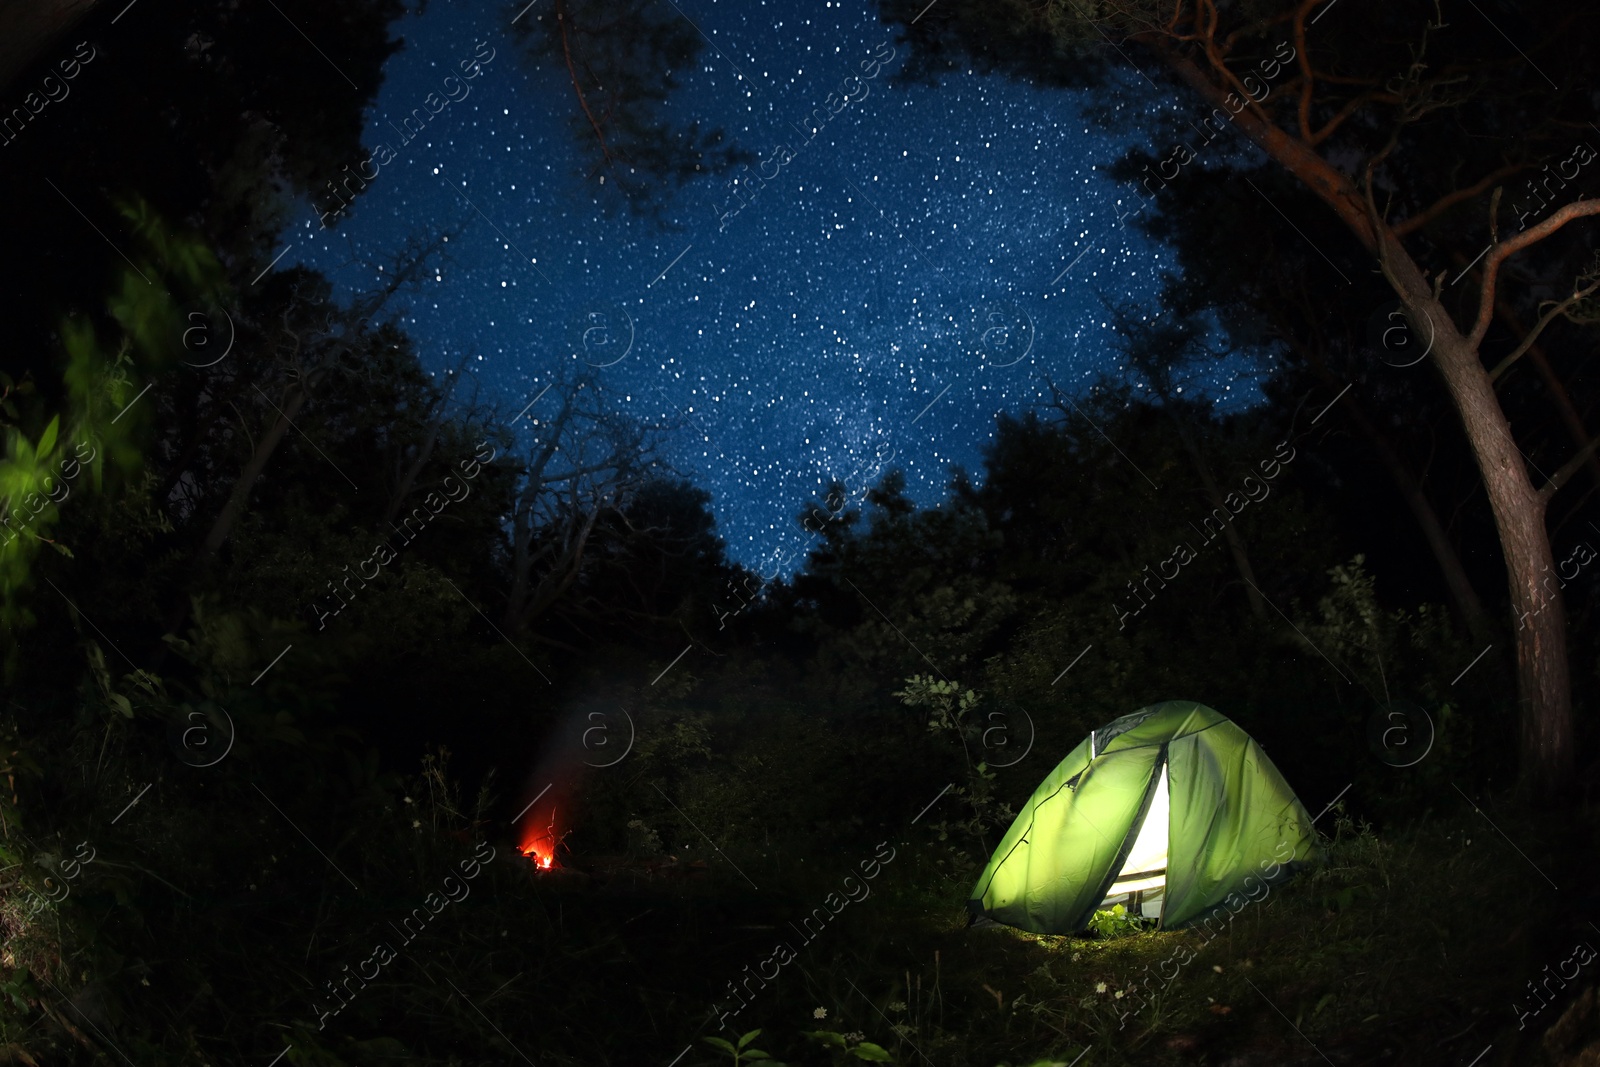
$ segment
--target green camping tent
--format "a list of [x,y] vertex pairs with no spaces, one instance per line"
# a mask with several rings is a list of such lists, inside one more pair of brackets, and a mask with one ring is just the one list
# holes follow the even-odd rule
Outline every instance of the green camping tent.
[[978,880],[967,906],[973,915],[1039,933],[1067,933],[1083,929],[1096,910],[1123,903],[1129,912],[1158,917],[1163,929],[1192,923],[1226,906],[1235,911],[1309,862],[1316,847],[1309,815],[1260,746],[1234,723],[1209,707],[1190,701],[1170,701],[1146,707],[1094,731],[1046,777],[1021,810]]

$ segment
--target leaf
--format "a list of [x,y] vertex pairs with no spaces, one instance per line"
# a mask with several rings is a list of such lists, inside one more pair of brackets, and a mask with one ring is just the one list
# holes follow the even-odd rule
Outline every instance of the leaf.
[[738,1048],[742,1049],[762,1033],[762,1029],[755,1029],[743,1035],[738,1041]]
[[736,1050],[732,1044],[724,1039],[712,1036],[702,1037],[702,1041],[722,1050],[732,1055],[736,1054]]
[[851,1051],[856,1058],[866,1061],[879,1062],[893,1062],[890,1054],[880,1046],[871,1042],[864,1041]]
[[118,693],[111,693],[110,698],[111,702],[124,717],[131,719],[133,716],[133,711],[131,703],[127,697]]
[[767,1060],[771,1059],[769,1054],[760,1050],[751,1048],[745,1050],[742,1054],[743,1059],[748,1060]]
[[60,416],[56,415],[51,420],[40,438],[37,448],[37,454],[42,457],[50,454],[53,449],[58,437],[60,420]]
[[820,1041],[826,1045],[837,1047],[846,1047],[846,1042],[842,1034],[831,1031],[810,1031],[803,1034],[808,1037]]

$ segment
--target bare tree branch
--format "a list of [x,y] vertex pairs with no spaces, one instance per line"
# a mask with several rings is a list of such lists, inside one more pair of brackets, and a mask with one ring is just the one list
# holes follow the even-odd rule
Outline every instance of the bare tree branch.
[[1499,168],[1469,187],[1456,190],[1440,198],[1427,208],[1393,225],[1392,229],[1396,236],[1403,237],[1421,228],[1459,203],[1477,196],[1504,179],[1530,168],[1526,163]]
[[1539,490],[1539,496],[1547,502],[1600,448],[1600,436],[1590,439],[1589,444],[1574,455],[1559,469],[1550,478],[1546,485]]
[[1533,346],[1544,329],[1555,319],[1561,316],[1570,308],[1600,289],[1600,281],[1597,281],[1586,288],[1574,291],[1570,296],[1559,302],[1546,302],[1551,308],[1527,333],[1519,345],[1489,372],[1490,381],[1494,381],[1507,370]]
[[1575,219],[1600,214],[1600,201],[1577,200],[1559,209],[1543,222],[1493,247],[1486,256],[1482,267],[1483,279],[1480,288],[1478,316],[1468,337],[1468,343],[1475,348],[1479,346],[1487,332],[1494,311],[1495,289],[1500,264],[1517,252],[1550,236]]

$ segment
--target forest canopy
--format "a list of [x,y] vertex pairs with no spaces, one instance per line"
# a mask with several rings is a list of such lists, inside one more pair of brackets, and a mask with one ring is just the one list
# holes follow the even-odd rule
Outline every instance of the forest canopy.
[[[1577,963],[1596,902],[1596,13],[1578,5],[881,1],[823,79],[840,90],[808,113],[778,76],[813,63],[811,37],[773,15],[761,64],[734,43],[757,24],[674,4],[560,0],[495,10],[479,50],[428,86],[470,67],[537,99],[560,148],[522,217],[480,171],[335,181],[356,159],[390,170],[372,141],[385,89],[423,27],[485,26],[447,5],[56,3],[1,14],[0,75],[15,117],[0,136],[8,343],[0,371],[0,1057],[15,1063],[1588,1063],[1600,1047],[1593,975],[1544,981],[1547,964]],[[1227,716],[1292,787],[1316,848],[1227,920],[1221,939],[1133,910],[1093,909],[1082,929],[1045,933],[968,922],[975,884],[1043,778],[1131,711],[1191,699]],[[709,230],[744,229],[774,270],[821,280],[835,264],[802,261],[849,225],[893,246],[860,308],[821,307],[806,359],[839,396],[891,365],[918,386],[876,451],[835,449],[769,528],[782,563],[727,537],[732,508],[695,457],[758,417],[718,404],[637,404],[634,365],[593,356],[624,346],[665,375],[716,374],[646,323],[648,299],[740,358],[758,320]],[[955,182],[926,182],[921,206],[879,193],[876,178],[842,168],[869,95],[884,122],[972,165],[962,94],[1022,86],[1035,123],[1116,133],[1117,156],[1094,165],[1119,192],[1111,226],[1084,242],[1137,241],[1162,251],[1136,284],[1100,265],[1076,285],[1100,333],[1046,330],[1042,294],[961,304],[952,245],[903,224]],[[514,305],[540,337],[510,356],[537,371],[525,396],[500,388],[466,344],[441,353],[418,308],[454,303],[490,320],[512,281],[600,259],[603,239],[550,253],[568,215],[604,227],[648,226],[660,263],[627,246],[640,282],[562,319]],[[929,336],[986,373],[1014,367],[982,347],[1027,338],[1015,375],[1030,384],[985,408],[983,446],[971,468],[950,462],[934,429],[945,379],[915,381]],[[487,77],[407,138],[488,156],[512,113]],[[752,114],[825,115],[780,165],[761,174]],[[1061,188],[987,182],[1010,200],[999,223],[1033,227]],[[827,201],[789,242],[771,205],[809,183]],[[348,262],[284,256],[311,218],[349,249]],[[716,227],[682,233],[672,212],[690,195],[712,196]],[[792,406],[758,416],[835,437],[852,428]],[[869,318],[889,354],[840,356],[843,336]],[[749,478],[814,462],[763,443]],[[476,290],[477,236],[509,265]],[[379,199],[415,178],[442,200]],[[380,213],[392,240],[361,244]]]

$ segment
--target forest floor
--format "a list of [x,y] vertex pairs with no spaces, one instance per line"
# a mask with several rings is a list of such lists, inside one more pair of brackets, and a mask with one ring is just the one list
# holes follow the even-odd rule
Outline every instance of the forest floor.
[[[962,904],[967,884],[910,855],[886,865],[868,895],[849,902],[808,944],[799,924],[837,883],[818,862],[744,872],[781,893],[755,893],[713,857],[705,874],[616,879],[600,886],[534,878],[555,891],[538,893],[574,930],[610,920],[614,933],[589,950],[611,960],[589,976],[615,1008],[632,1018],[635,1039],[656,1034],[662,1067],[734,1062],[731,1056],[701,1038],[763,1031],[747,1045],[785,1063],[880,1062],[981,1067],[1043,1063],[1272,1065],[1405,1063],[1487,1067],[1513,1064],[1600,1065],[1596,967],[1579,947],[1600,945],[1594,895],[1574,891],[1595,877],[1594,831],[1584,822],[1463,811],[1374,834],[1341,819],[1324,865],[1273,889],[1209,937],[1196,929],[1071,937],[1037,936],[1006,927],[968,928]],[[795,949],[792,961],[773,953],[779,941]],[[742,1009],[732,990],[741,980],[749,994]]]

